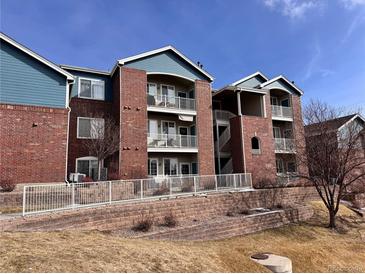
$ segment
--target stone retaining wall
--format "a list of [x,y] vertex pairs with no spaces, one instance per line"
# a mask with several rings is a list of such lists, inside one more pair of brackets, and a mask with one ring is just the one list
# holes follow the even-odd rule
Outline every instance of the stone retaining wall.
[[120,228],[130,228],[144,216],[148,215],[155,220],[161,220],[167,215],[171,213],[179,220],[208,219],[214,216],[225,215],[228,211],[262,207],[268,207],[279,204],[283,205],[303,203],[310,200],[318,199],[317,193],[315,189],[311,187],[295,187],[272,190],[260,190],[229,193],[214,193],[210,194],[205,197],[200,196],[194,197],[181,197],[176,199],[172,199],[153,201],[148,201],[125,204],[116,204],[105,206],[64,211],[60,211],[47,214],[36,215],[23,217],[19,216],[11,218],[3,218],[0,222],[0,231],[39,231],[70,230],[74,229],[85,230],[97,229],[102,230],[114,230]]
[[290,223],[303,221],[309,219],[313,214],[313,209],[307,205],[300,205],[290,208],[247,216],[229,217],[225,216],[211,222],[203,222],[197,225],[174,228],[167,231],[142,234],[134,238],[142,238],[164,240],[214,240],[228,238],[243,235],[268,229],[282,226]]

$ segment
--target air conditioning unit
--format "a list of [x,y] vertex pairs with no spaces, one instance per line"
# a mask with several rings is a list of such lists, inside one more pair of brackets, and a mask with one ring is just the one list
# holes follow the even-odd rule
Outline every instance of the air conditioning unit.
[[75,183],[81,183],[83,179],[86,175],[81,173],[70,173],[69,178],[70,182]]

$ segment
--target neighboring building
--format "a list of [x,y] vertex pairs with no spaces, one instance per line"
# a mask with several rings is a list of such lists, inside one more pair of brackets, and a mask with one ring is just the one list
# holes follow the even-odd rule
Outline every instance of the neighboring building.
[[[334,146],[335,149],[340,148],[343,146],[347,146],[351,140],[356,141],[356,150],[353,151],[358,159],[365,159],[365,120],[360,114],[353,114],[326,121],[322,123],[316,123],[305,126],[305,136],[308,149],[308,153],[314,153],[320,145],[318,138],[324,138],[329,139],[328,143],[328,147]],[[355,185],[362,184],[362,189],[364,189],[365,178],[361,178]],[[316,174],[316,164],[309,169],[310,174]]]
[[228,85],[213,93],[215,156],[217,174],[244,172],[252,173],[253,183],[257,184],[264,180],[276,181],[277,177],[283,177],[294,175],[298,172],[306,172],[306,168],[299,164],[297,160],[298,153],[303,153],[303,146],[297,146],[298,141],[303,132],[303,124],[301,116],[301,97],[303,93],[294,83],[289,81],[283,76],[279,76],[270,80],[259,71]]

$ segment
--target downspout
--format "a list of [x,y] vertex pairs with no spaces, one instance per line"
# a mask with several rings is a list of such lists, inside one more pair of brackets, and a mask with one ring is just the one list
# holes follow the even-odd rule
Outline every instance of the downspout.
[[68,176],[67,178],[68,168],[68,157],[69,139],[69,135],[70,119],[70,115],[71,109],[69,105],[70,99],[70,85],[74,83],[74,79],[72,82],[66,82],[66,100],[67,118],[67,127],[66,146],[66,155],[65,162],[66,160],[65,169],[65,182],[68,182]]
[[240,88],[237,93],[237,100],[238,114],[240,117],[240,128],[241,142],[243,157],[244,174],[245,172],[246,174],[246,166],[245,149],[245,145],[243,131],[243,122],[242,117],[241,100],[241,96],[240,96],[242,91]]

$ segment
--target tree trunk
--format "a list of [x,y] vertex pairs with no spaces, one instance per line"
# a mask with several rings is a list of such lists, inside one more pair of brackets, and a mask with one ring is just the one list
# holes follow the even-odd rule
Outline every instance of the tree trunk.
[[102,180],[101,179],[101,175],[102,161],[104,160],[99,160],[98,165],[98,181]]
[[335,209],[329,209],[329,218],[330,216],[329,220],[330,218],[329,223],[329,228],[334,229],[336,228],[336,214],[334,210]]

